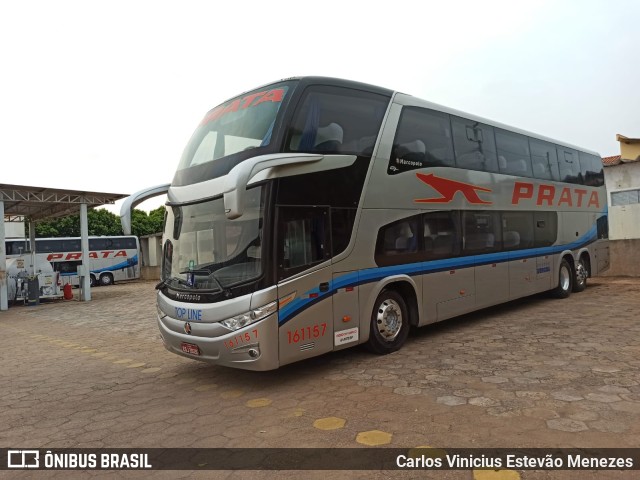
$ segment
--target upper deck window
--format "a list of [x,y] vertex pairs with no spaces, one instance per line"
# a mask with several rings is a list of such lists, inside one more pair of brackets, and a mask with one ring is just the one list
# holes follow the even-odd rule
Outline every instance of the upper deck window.
[[493,127],[479,122],[458,117],[452,117],[452,122],[453,136],[457,167],[475,170],[494,172],[498,172],[498,165],[494,133]]
[[195,130],[182,155],[173,183],[175,185],[186,185],[225,175],[236,165],[250,157],[274,151],[276,134],[285,106],[295,87],[296,81],[290,81],[270,85],[239,96],[224,103],[208,112]]
[[389,100],[388,96],[347,88],[315,85],[307,88],[297,109],[287,134],[285,150],[297,152],[350,154],[371,156]]

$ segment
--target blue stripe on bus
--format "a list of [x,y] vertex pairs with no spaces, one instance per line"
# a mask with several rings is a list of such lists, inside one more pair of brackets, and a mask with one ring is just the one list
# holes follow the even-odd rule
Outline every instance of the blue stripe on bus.
[[[137,265],[138,263],[138,254],[126,260],[115,265],[99,269],[90,270],[91,273],[100,273],[110,271],[114,271],[118,270]],[[61,276],[76,276],[78,272],[67,272],[65,273],[60,273]]]
[[587,233],[578,239],[567,244],[521,250],[500,252],[469,256],[382,267],[376,267],[348,273],[336,278],[329,282],[329,290],[325,292],[320,292],[318,287],[306,292],[303,298],[299,297],[294,300],[279,310],[279,324],[282,325],[298,314],[315,304],[332,295],[339,289],[374,282],[392,275],[416,275],[457,269],[488,264],[504,262],[555,254],[584,247],[597,239],[597,232],[595,224]]

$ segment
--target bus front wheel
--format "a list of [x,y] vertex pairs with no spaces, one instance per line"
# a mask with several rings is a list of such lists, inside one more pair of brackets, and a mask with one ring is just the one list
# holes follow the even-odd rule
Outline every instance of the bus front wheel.
[[371,327],[367,347],[373,352],[379,354],[387,354],[399,350],[405,342],[407,338],[409,330],[409,321],[406,303],[401,295],[397,292],[393,290],[383,290],[377,298],[373,309],[371,321]]
[[100,276],[100,284],[103,286],[108,286],[113,284],[114,283],[113,276],[109,273]]
[[571,293],[573,289],[574,277],[573,269],[570,264],[566,259],[562,259],[559,270],[558,279],[558,284],[551,292],[552,295],[557,298],[567,298]]

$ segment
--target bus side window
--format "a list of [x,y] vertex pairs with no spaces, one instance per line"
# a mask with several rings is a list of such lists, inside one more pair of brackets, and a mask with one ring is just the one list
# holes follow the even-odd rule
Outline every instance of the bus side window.
[[498,158],[498,164],[500,173],[519,176],[532,177],[532,172],[531,159],[528,140],[526,136],[500,129],[495,129]]
[[424,225],[423,229],[424,237],[424,248],[426,260],[431,260],[440,259],[458,256],[460,251],[458,230],[456,226],[458,222],[458,212],[453,211],[451,212],[438,212],[426,213],[423,217]]
[[304,270],[312,265],[322,262],[330,257],[330,243],[328,219],[328,207],[299,207],[283,206],[278,208],[278,253],[279,275],[281,279]]
[[579,161],[578,152],[574,150],[571,150],[565,147],[558,147],[558,153],[560,177],[560,181],[570,183],[579,184],[583,183]]
[[533,212],[523,212],[509,211],[502,213],[502,221],[504,250],[514,250],[532,248],[534,245],[534,225]]
[[579,152],[579,157],[582,177],[585,185],[596,187],[604,186],[604,177],[602,160],[597,156],[581,152]]
[[380,228],[376,242],[375,257],[376,262],[380,265],[388,265],[410,263],[420,260],[422,255],[419,252],[420,245],[419,238],[420,233],[419,226],[419,220],[420,216],[415,216],[397,221]]
[[533,175],[535,178],[542,179],[560,181],[560,176],[558,168],[558,159],[556,147],[553,144],[529,138],[529,143],[531,152]]
[[401,116],[392,149],[387,173],[391,175],[426,167],[441,166],[454,166],[453,147],[449,114],[416,107],[404,107]]
[[463,240],[464,244],[463,249],[464,253],[469,255],[488,253],[498,251],[502,249],[502,235],[500,225],[500,217],[498,212],[484,211],[465,211],[463,214]]
[[456,162],[456,167],[474,170],[493,172],[498,172],[498,163],[495,142],[494,130],[491,126],[474,121],[452,116],[451,119]]

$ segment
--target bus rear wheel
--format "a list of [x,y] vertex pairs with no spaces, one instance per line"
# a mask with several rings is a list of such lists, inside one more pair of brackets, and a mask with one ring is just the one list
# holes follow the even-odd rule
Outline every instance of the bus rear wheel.
[[393,290],[383,290],[377,298],[372,313],[369,338],[367,346],[372,352],[379,354],[387,354],[398,350],[402,347],[406,340],[409,332],[409,319],[406,303],[402,296],[397,292]]
[[580,258],[576,266],[575,279],[573,285],[573,292],[581,292],[585,290],[587,286],[587,281],[589,274],[589,266],[585,256],[583,254]]
[[108,286],[113,284],[114,280],[112,275],[113,274],[107,273],[100,276],[100,284],[103,286]]
[[562,259],[560,265],[558,279],[558,283],[556,287],[551,291],[552,296],[556,298],[567,298],[571,293],[573,289],[574,277],[573,270],[570,263],[566,259]]
[[95,287],[97,283],[96,277],[92,274],[90,276],[90,283],[89,281],[90,287]]

